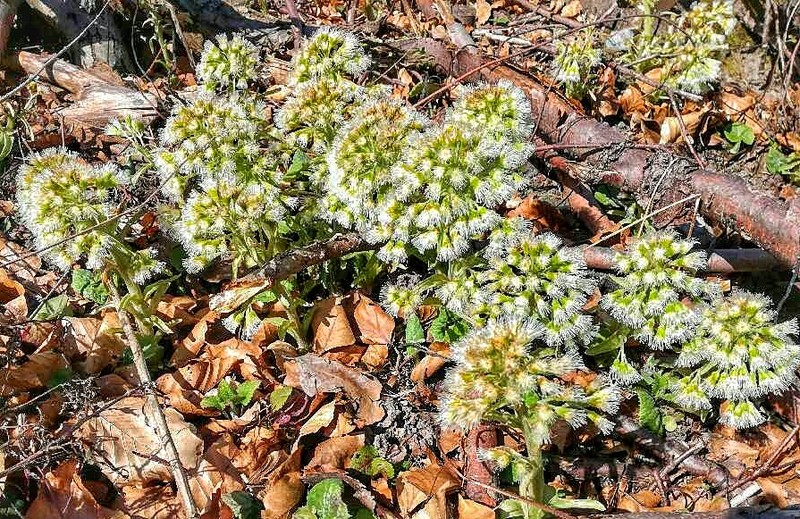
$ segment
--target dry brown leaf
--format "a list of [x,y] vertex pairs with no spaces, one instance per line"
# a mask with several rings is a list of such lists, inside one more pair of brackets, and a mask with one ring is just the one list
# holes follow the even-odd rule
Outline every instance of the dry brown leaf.
[[574,18],[582,12],[582,5],[580,0],[572,0],[564,6],[561,11],[561,15],[568,18]]
[[209,311],[202,316],[189,333],[177,346],[169,363],[179,368],[191,359],[196,357],[202,348],[206,343],[206,338],[210,331],[210,327],[220,319],[220,314]]
[[365,296],[358,294],[358,300],[353,315],[357,330],[359,340],[365,344],[379,344],[386,345],[390,343],[395,326],[395,322],[393,318],[386,313],[380,306]]
[[492,508],[471,500],[463,498],[463,496],[459,495],[458,500],[458,517],[461,519],[495,519],[495,513]]
[[429,347],[430,353],[426,354],[413,369],[410,377],[413,382],[419,383],[425,380],[434,374],[446,364],[450,354],[450,348],[448,343],[440,342],[432,342]]
[[105,368],[119,360],[127,345],[117,333],[122,329],[116,313],[109,312],[104,315],[102,319],[88,317],[84,318],[68,317],[64,319],[65,325],[63,333],[63,340],[65,351],[73,360],[72,365],[77,368],[79,372],[86,374],[97,374]]
[[354,454],[365,445],[365,438],[363,434],[337,437],[328,439],[322,442],[316,447],[313,458],[309,462],[306,467],[306,471],[317,472],[327,472],[342,471],[349,467],[349,463]]
[[536,228],[541,231],[549,230],[553,231],[557,231],[563,228],[568,228],[568,224],[556,207],[544,201],[531,197],[526,197],[518,206],[508,213],[509,217],[519,216],[531,221]]
[[314,337],[313,342],[314,352],[323,353],[332,349],[355,344],[356,338],[350,325],[345,308],[341,303],[342,299],[338,297],[333,297],[324,300],[317,304],[311,322],[311,329]]
[[218,496],[243,489],[244,483],[237,467],[233,465],[233,460],[238,456],[239,450],[233,443],[231,435],[223,435],[205,452],[196,471],[189,471],[190,489],[195,502],[202,513],[208,512],[213,506],[218,505]]
[[[660,138],[659,144],[669,144],[675,142],[682,134],[680,123],[678,117],[666,117],[661,125]],[[695,135],[707,111],[705,109],[682,115],[683,121],[686,128],[687,135],[691,137]]]
[[335,415],[335,402],[329,402],[321,407],[303,424],[298,433],[298,440],[303,436],[316,433],[328,426],[334,421]]
[[54,351],[46,351],[32,354],[27,361],[18,366],[13,366],[0,369],[0,395],[6,396],[23,391],[44,388],[56,373],[67,368],[68,364],[63,355]]
[[382,386],[379,382],[368,377],[359,371],[345,366],[340,363],[328,360],[313,354],[307,354],[286,363],[286,378],[284,383],[293,387],[301,389],[309,396],[314,396],[320,393],[336,393],[343,391],[358,404],[358,411],[357,418],[361,426],[374,423],[382,419],[385,414],[379,403]]
[[756,482],[762,490],[764,497],[771,503],[777,507],[782,509],[788,507],[791,503],[787,500],[788,495],[787,490],[783,484],[774,481],[770,478],[757,478]]
[[[126,397],[87,421],[75,434],[86,444],[87,448],[100,453],[97,460],[105,475],[114,483],[118,485],[154,482],[168,482],[173,479],[169,467],[156,460],[167,458],[163,441],[156,433],[147,417],[148,409],[144,397]],[[192,425],[188,424],[178,412],[171,408],[165,408],[164,413],[178,449],[181,463],[189,470],[197,469],[203,450],[203,441],[196,434]]]
[[301,467],[301,452],[299,448],[290,455],[270,474],[264,487],[258,495],[265,508],[261,515],[262,519],[282,519],[287,517],[290,513],[300,502],[305,492],[305,486],[302,480],[300,471]]
[[492,11],[492,7],[490,3],[486,0],[476,0],[476,26],[479,27],[485,24],[491,17]]
[[379,369],[385,365],[388,359],[389,350],[387,344],[371,344],[366,349],[361,358],[361,362],[373,370]]
[[7,324],[17,323],[26,321],[28,309],[25,297],[25,290],[22,284],[15,280],[9,277],[5,269],[0,269],[0,304],[4,306],[4,311],[8,316]]
[[176,326],[194,326],[201,319],[196,315],[189,313],[197,306],[197,302],[194,298],[187,296],[176,296],[167,294],[162,297],[158,304],[156,313],[161,318],[167,321],[174,321]]
[[46,474],[39,488],[38,495],[28,510],[25,517],[29,519],[104,519],[117,518],[121,519],[127,516],[101,506],[100,506],[84,484],[78,474],[78,461],[70,460],[61,464],[52,471]]
[[748,445],[733,438],[729,438],[713,433],[708,446],[709,455],[709,459],[721,464],[726,467],[733,477],[738,478],[746,471],[755,467],[759,456],[759,450]]
[[173,489],[169,485],[146,487],[128,485],[121,488],[121,504],[120,508],[136,519],[144,518],[151,519],[183,519],[185,515],[181,502]]
[[13,262],[7,265],[8,272],[19,279],[26,281],[34,281],[39,274],[42,266],[42,262],[39,256],[35,255],[27,257],[21,260],[20,258],[30,253],[17,244],[11,241],[7,241],[0,236],[0,262],[4,263]]
[[405,516],[411,516],[420,506],[424,504],[423,509],[429,518],[447,519],[447,494],[461,487],[459,479],[449,471],[443,467],[431,464],[424,468],[411,470],[400,474],[397,479],[397,498],[401,513]]

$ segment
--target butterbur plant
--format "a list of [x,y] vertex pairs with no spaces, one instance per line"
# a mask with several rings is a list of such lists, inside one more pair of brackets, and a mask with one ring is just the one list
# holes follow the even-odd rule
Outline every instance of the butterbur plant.
[[292,70],[289,81],[292,85],[323,77],[338,79],[346,75],[354,76],[366,71],[371,64],[371,60],[361,47],[360,43],[356,37],[349,33],[332,27],[322,27],[306,43],[292,61]]
[[[441,422],[468,429],[483,421],[492,422],[522,431],[526,449],[525,455],[504,448],[488,450],[481,455],[503,467],[513,464],[518,478],[520,496],[559,507],[572,507],[575,503],[551,499],[554,495],[545,484],[541,446],[549,441],[552,428],[559,419],[576,428],[591,422],[604,432],[609,432],[613,424],[601,413],[613,413],[618,409],[619,395],[615,389],[598,380],[584,388],[558,378],[585,367],[576,352],[557,354],[543,342],[543,326],[529,319],[513,317],[489,322],[485,327],[473,330],[464,339],[453,346],[452,355],[455,365],[449,372],[445,381],[441,404]],[[538,518],[544,516],[541,510],[507,499],[500,507],[513,515]]]
[[153,301],[157,301],[165,287],[162,281],[148,287],[143,287],[149,280],[166,271],[166,265],[156,258],[156,253],[153,249],[135,250],[125,240],[128,221],[125,214],[115,203],[119,190],[127,186],[130,180],[126,174],[112,163],[99,166],[88,165],[73,153],[62,148],[54,148],[31,156],[20,170],[17,183],[17,202],[22,222],[33,234],[38,248],[44,251],[44,256],[60,269],[68,272],[76,263],[83,262],[88,269],[103,271],[107,277],[115,277],[121,281],[127,292],[121,304],[135,317],[141,333],[150,335],[155,327],[168,332],[167,326],[154,315]]
[[797,382],[796,370],[800,361],[800,347],[790,338],[798,333],[797,318],[778,323],[770,302],[766,297],[738,290],[726,298],[720,298],[699,310],[699,321],[693,336],[682,348],[676,363],[679,368],[691,368],[690,373],[678,380],[673,389],[676,400],[691,410],[703,410],[711,407],[710,399],[723,399],[719,422],[738,429],[759,425],[766,419],[755,402],[768,395],[782,393]]
[[239,35],[235,35],[229,38],[225,33],[217,36],[216,41],[209,40],[205,42],[204,49],[197,67],[197,76],[204,88],[210,91],[221,89],[245,89],[256,77],[256,69],[258,61],[258,49],[252,44]]

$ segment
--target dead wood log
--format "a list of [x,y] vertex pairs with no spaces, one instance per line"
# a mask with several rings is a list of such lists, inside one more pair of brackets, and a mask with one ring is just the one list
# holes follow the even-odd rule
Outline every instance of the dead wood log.
[[701,211],[707,217],[739,232],[772,254],[784,268],[792,268],[800,255],[800,201],[794,200],[788,203],[759,192],[741,178],[695,168],[688,160],[659,151],[626,146],[626,136],[620,131],[579,112],[572,104],[532,78],[508,66],[500,65],[486,66],[477,49],[468,42],[463,29],[451,23],[450,31],[453,41],[461,44],[454,49],[432,39],[422,39],[402,42],[396,45],[404,50],[418,49],[427,52],[445,73],[456,76],[472,73],[471,79],[492,81],[509,80],[525,91],[531,102],[533,119],[536,123],[537,134],[547,142],[572,147],[564,149],[565,153],[582,160],[586,167],[576,170],[581,180],[590,184],[606,183],[632,193],[648,204],[653,187],[662,175],[667,174],[652,202],[653,210],[695,193],[702,197]]
[[649,512],[606,514],[593,514],[586,517],[590,519],[708,519],[795,519],[800,517],[800,508],[793,507],[782,510],[769,505],[743,508],[736,508],[707,512]]
[[[89,67],[100,62],[106,63],[112,67],[127,70],[132,70],[132,61],[127,50],[122,32],[117,25],[111,9],[98,2],[96,13],[92,13],[85,7],[86,3],[67,0],[27,0],[27,4],[41,15],[48,25],[69,40],[79,37],[78,43],[71,50],[72,61],[83,67]],[[99,18],[94,22],[95,16],[99,14]]]
[[59,112],[66,122],[88,127],[102,128],[111,120],[128,115],[150,122],[158,116],[157,101],[153,95],[128,88],[122,84],[112,83],[109,79],[61,60],[56,60],[48,65],[49,55],[21,51],[13,57],[10,65],[19,70],[31,75],[39,74],[40,78],[52,84],[63,88],[72,94],[74,102]]

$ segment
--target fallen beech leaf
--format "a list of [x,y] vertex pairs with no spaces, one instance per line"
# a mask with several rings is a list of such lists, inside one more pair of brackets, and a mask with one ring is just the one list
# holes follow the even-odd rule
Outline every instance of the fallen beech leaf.
[[156,312],[159,317],[167,321],[176,321],[176,326],[193,326],[199,321],[199,317],[189,312],[197,306],[197,302],[194,298],[187,296],[174,296],[167,293],[158,303]]
[[[669,144],[675,142],[678,138],[682,136],[680,124],[678,117],[666,117],[662,123],[661,127],[659,144]],[[704,116],[707,111],[702,110],[682,115],[683,121],[686,128],[687,136],[691,137],[695,134],[701,123]]]
[[182,504],[172,487],[167,485],[144,487],[132,485],[125,485],[121,489],[122,510],[136,519],[142,518],[153,519],[182,519],[185,515]]
[[367,346],[356,344],[353,345],[331,349],[324,353],[324,358],[333,361],[339,362],[347,366],[352,367],[356,366],[362,359],[367,350]]
[[324,300],[317,304],[311,322],[311,329],[313,333],[313,348],[316,353],[323,353],[332,349],[355,344],[356,338],[350,325],[345,309],[342,305],[340,297],[333,297]]
[[531,197],[526,197],[518,206],[508,213],[509,217],[519,216],[531,221],[537,229],[541,231],[548,230],[557,231],[563,228],[568,228],[568,224],[556,207],[544,201]]
[[211,297],[209,301],[209,308],[214,312],[221,314],[232,313],[260,292],[270,286],[270,280],[242,280],[232,282],[221,292]]
[[[76,432],[76,436],[86,443],[87,449],[101,453],[96,460],[105,474],[113,483],[121,485],[131,483],[138,484],[152,482],[168,482],[173,479],[169,467],[156,460],[167,458],[162,440],[156,433],[148,418],[149,411],[144,397],[127,397],[120,400],[90,419]],[[171,408],[165,408],[164,413],[179,452],[180,460],[187,470],[197,469],[203,449],[203,440],[195,434],[194,427],[187,423],[179,413]]]
[[78,460],[70,460],[61,464],[56,468],[45,475],[36,498],[29,508],[25,517],[31,519],[100,519],[121,518],[118,513],[99,505],[82,481],[78,474],[77,468]]
[[190,489],[195,502],[202,513],[208,512],[213,506],[218,505],[219,495],[241,490],[245,487],[238,469],[234,466],[233,461],[238,455],[238,449],[233,443],[231,435],[224,435],[212,444],[204,454],[197,469],[189,472]]
[[706,498],[701,498],[695,501],[693,508],[692,507],[693,512],[705,512],[726,510],[730,508],[730,502],[724,497],[717,497],[710,500]]
[[476,0],[476,26],[480,27],[486,23],[490,19],[492,11],[492,7],[490,3],[486,0]]
[[328,360],[313,354],[307,354],[286,363],[286,377],[284,383],[293,387],[302,389],[305,394],[312,397],[320,393],[335,393],[343,391],[358,404],[358,410],[357,419],[361,422],[361,426],[375,423],[384,417],[385,413],[379,404],[382,387],[381,383],[364,375],[359,371],[345,366],[340,363]]
[[759,456],[759,450],[751,447],[747,444],[732,438],[727,438],[718,434],[712,434],[711,438],[708,445],[709,459],[721,464],[726,467],[733,477],[739,477],[746,471],[755,467]]
[[316,433],[328,426],[333,422],[335,415],[335,402],[330,402],[317,410],[312,417],[303,424],[298,433],[298,440],[303,436]]
[[378,369],[385,365],[388,359],[388,346],[385,344],[370,344],[367,348],[361,358],[361,362],[373,370]]
[[464,498],[460,495],[458,497],[458,517],[462,519],[495,519],[495,513],[493,509],[480,503]]
[[10,278],[5,269],[0,269],[0,304],[3,304],[4,313],[8,314],[8,319],[7,323],[11,324],[26,321],[28,311],[27,304],[24,296],[25,290],[23,286],[17,281]]
[[56,373],[67,368],[68,364],[63,355],[54,351],[47,351],[32,354],[27,361],[18,366],[13,366],[0,369],[0,395],[5,396],[24,391],[46,387]]
[[765,498],[772,504],[781,509],[788,507],[791,503],[787,499],[788,495],[787,490],[783,484],[776,482],[769,478],[758,478],[756,482],[762,490]]
[[365,296],[360,295],[358,302],[353,313],[355,323],[357,327],[358,337],[360,341],[366,344],[380,344],[385,345],[389,344],[395,327],[395,320],[390,316],[377,304]]
[[365,438],[363,434],[337,437],[328,439],[322,442],[316,447],[313,458],[309,462],[306,467],[306,471],[327,472],[341,471],[347,469],[350,461],[353,456],[359,449],[365,445]]
[[573,18],[582,12],[582,5],[580,0],[573,0],[566,4],[561,11],[561,15],[568,18]]
[[289,516],[290,512],[299,504],[305,492],[305,486],[302,480],[300,471],[301,467],[301,452],[299,448],[290,455],[270,474],[264,487],[258,495],[265,508],[261,515],[262,519],[283,519]]
[[69,317],[62,320],[65,324],[63,334],[64,348],[68,355],[74,359],[72,364],[81,372],[85,374],[96,374],[117,361],[121,356],[126,347],[125,343],[117,333],[122,328],[115,313],[109,312],[104,315],[102,319]]
[[179,367],[198,355],[201,349],[206,342],[206,337],[209,332],[209,328],[220,319],[220,314],[209,311],[203,315],[201,319],[197,322],[189,333],[177,346],[169,364]]
[[430,518],[447,518],[447,493],[457,489],[461,486],[459,479],[446,468],[432,464],[424,468],[411,470],[400,474],[397,479],[397,501],[403,516],[410,516],[418,507],[424,503],[424,510]]
[[422,382],[434,374],[446,364],[450,354],[450,348],[448,343],[440,342],[434,342],[430,344],[430,353],[426,354],[413,369],[410,376],[411,380],[416,383]]
[[0,236],[0,262],[4,263],[8,263],[7,268],[9,273],[19,279],[26,281],[34,281],[39,274],[42,264],[41,258],[37,255],[30,256],[20,261],[20,257],[27,255],[30,252],[12,241],[7,241]]

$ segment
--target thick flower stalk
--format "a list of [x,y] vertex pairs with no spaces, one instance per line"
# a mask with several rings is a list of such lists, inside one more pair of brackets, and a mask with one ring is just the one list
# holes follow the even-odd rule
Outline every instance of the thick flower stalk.
[[699,311],[700,319],[693,337],[682,349],[677,361],[679,367],[692,369],[691,373],[678,381],[673,390],[675,400],[688,409],[697,411],[711,409],[711,399],[724,399],[719,422],[738,429],[759,425],[765,418],[755,401],[771,394],[780,394],[797,382],[795,370],[800,364],[800,347],[790,338],[798,333],[797,318],[778,324],[769,299],[763,296],[741,291],[718,300]]
[[625,337],[632,337],[655,350],[671,349],[691,337],[698,319],[696,314],[682,300],[685,296],[698,303],[704,297],[714,297],[717,293],[715,286],[695,277],[694,273],[705,266],[706,259],[705,252],[692,251],[695,242],[681,239],[673,232],[652,232],[634,242],[628,251],[616,254],[615,259],[619,276],[612,278],[618,288],[604,295],[600,304],[621,326],[617,333],[621,337],[619,354],[611,369],[611,374],[619,383],[628,384],[637,382],[641,377],[640,371],[629,363],[624,348]]
[[322,27],[308,40],[292,62],[292,71],[289,78],[290,84],[294,85],[322,77],[338,79],[344,76],[355,76],[365,71],[372,62],[363,50],[357,38],[351,34],[332,27]]
[[244,89],[257,77],[258,49],[254,45],[238,35],[229,38],[226,34],[217,35],[216,41],[206,40],[201,58],[197,66],[197,76],[204,88],[211,92],[222,90],[239,90]]
[[549,441],[551,430],[556,421],[563,420],[573,427],[580,427],[591,421],[604,432],[610,431],[612,423],[599,412],[616,412],[619,402],[617,390],[598,381],[586,388],[567,383],[558,378],[574,370],[583,369],[583,362],[573,351],[558,356],[542,342],[544,331],[542,326],[529,319],[512,317],[488,323],[484,328],[474,330],[461,341],[453,346],[453,358],[455,365],[447,375],[441,402],[441,418],[444,423],[470,428],[483,421],[493,422],[520,429],[524,435],[527,451],[520,477],[520,495],[543,503],[545,487],[540,446]]

